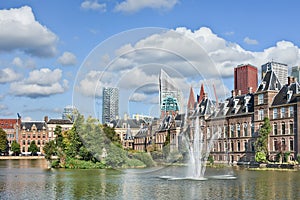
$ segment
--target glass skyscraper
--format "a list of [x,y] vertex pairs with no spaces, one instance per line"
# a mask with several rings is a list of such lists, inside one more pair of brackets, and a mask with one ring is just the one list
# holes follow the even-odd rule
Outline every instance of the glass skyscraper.
[[108,123],[115,119],[116,119],[119,114],[119,90],[118,88],[106,87],[104,89],[103,87],[103,92],[102,111],[102,123]]

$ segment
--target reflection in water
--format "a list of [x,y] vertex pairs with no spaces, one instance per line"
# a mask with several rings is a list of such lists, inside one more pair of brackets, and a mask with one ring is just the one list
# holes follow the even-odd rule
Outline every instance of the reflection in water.
[[[138,169],[132,169],[120,171],[116,170],[64,170],[66,169],[50,170],[46,169],[47,163],[43,160],[11,160],[7,161],[0,161],[0,199],[299,199],[300,193],[298,182],[300,176],[299,172],[287,171],[261,171],[233,170],[238,179],[232,180],[214,180],[210,179],[206,181],[176,180],[164,180],[157,177],[162,176],[183,176],[185,171],[184,167],[170,167],[160,170]],[[208,168],[206,172],[207,176],[213,176],[223,174],[225,169],[214,169]]]

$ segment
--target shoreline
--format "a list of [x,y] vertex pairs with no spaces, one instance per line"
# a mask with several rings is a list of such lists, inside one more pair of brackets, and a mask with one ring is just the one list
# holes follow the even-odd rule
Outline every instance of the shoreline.
[[34,160],[45,159],[45,157],[43,156],[0,156],[0,160]]

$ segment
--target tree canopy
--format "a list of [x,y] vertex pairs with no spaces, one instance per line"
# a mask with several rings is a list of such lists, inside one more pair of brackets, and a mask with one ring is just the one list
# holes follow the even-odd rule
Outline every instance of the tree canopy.
[[264,119],[264,123],[263,124],[259,130],[259,134],[256,140],[255,145],[256,154],[255,155],[255,160],[258,162],[264,162],[267,160],[268,150],[268,138],[270,133],[272,129],[271,127],[269,118],[265,117]]
[[7,152],[8,150],[8,142],[6,133],[1,127],[0,130],[0,153]]

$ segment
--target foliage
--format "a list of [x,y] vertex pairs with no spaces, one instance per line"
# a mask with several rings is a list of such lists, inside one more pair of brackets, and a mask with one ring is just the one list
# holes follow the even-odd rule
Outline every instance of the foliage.
[[39,149],[36,144],[35,141],[31,141],[30,145],[28,149],[29,152],[31,152],[31,155],[35,155],[39,150]]
[[143,152],[138,152],[140,153],[135,153],[132,155],[134,159],[137,159],[144,163],[147,167],[151,167],[155,166],[155,162],[153,160],[151,156],[151,154]]
[[176,151],[171,151],[173,152],[170,152],[168,157],[167,160],[169,162],[179,162],[183,161],[183,156],[180,152]]
[[43,148],[44,154],[45,154],[45,158],[48,160],[51,160],[51,156],[54,156],[55,155],[57,151],[57,147],[54,141],[52,141],[54,140],[47,142]]
[[141,161],[137,159],[127,159],[126,164],[127,167],[146,167],[146,165]]
[[288,162],[290,154],[292,153],[289,152],[285,152],[284,155],[283,159],[284,157],[284,161],[282,162]]
[[213,165],[214,163],[214,159],[212,155],[209,155],[207,160],[208,160],[210,165]]
[[11,151],[13,151],[14,155],[16,155],[20,154],[21,150],[20,152],[20,144],[16,142],[18,141],[14,140],[11,145]]
[[7,136],[5,131],[1,128],[0,129],[0,153],[5,152],[9,151],[8,150],[8,146],[9,148],[8,143]]
[[97,162],[95,163],[91,161],[78,160],[78,159],[71,158],[67,158],[65,166],[66,168],[75,169],[102,169],[106,167],[104,163],[100,162]]
[[264,152],[260,151],[261,152],[256,152],[255,157],[255,161],[258,162],[266,162],[267,161],[266,156],[266,154]]
[[112,143],[111,143],[107,157],[105,159],[105,163],[109,166],[113,167],[114,168],[119,168],[124,166],[126,162],[127,158],[126,152],[122,149],[118,147]]
[[269,118],[265,117],[264,120],[264,122],[262,126],[259,130],[259,135],[257,139],[256,140],[255,145],[256,153],[255,158],[257,162],[264,162],[266,161],[266,157],[268,154],[268,137],[272,129],[271,128],[270,122]]
[[155,151],[151,152],[151,155],[154,160],[158,160],[163,159],[163,153],[160,151]]

